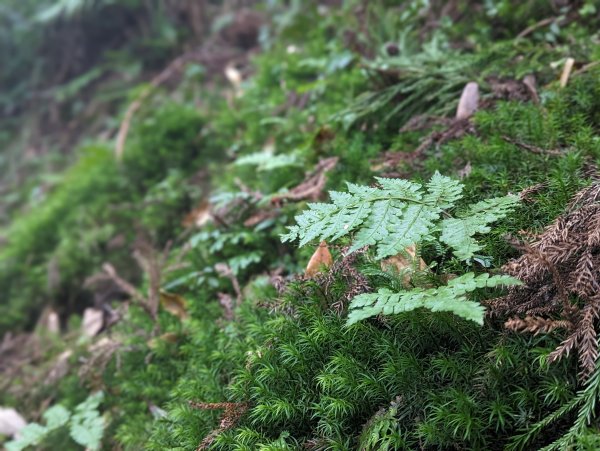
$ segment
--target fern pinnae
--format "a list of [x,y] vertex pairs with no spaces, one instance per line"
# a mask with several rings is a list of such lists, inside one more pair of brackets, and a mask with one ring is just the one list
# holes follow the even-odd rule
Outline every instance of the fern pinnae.
[[[516,195],[491,199],[471,205],[466,214],[453,217],[445,210],[453,208],[462,195],[463,186],[458,182],[436,172],[425,186],[406,180],[377,178],[379,187],[363,187],[348,183],[348,193],[331,192],[332,204],[309,204],[308,210],[296,217],[297,226],[289,227],[289,233],[281,238],[286,241],[299,238],[301,246],[313,240],[336,240],[355,231],[350,252],[368,246],[375,246],[377,260],[401,253],[409,246],[417,246],[424,240],[445,243],[461,261],[469,261],[482,246],[475,240],[474,235],[489,233],[491,223],[506,216],[515,206],[518,201]],[[484,308],[476,302],[469,301],[465,295],[479,288],[518,284],[519,280],[506,276],[475,275],[467,273],[438,288],[416,289],[396,293],[385,289],[375,293],[361,294],[351,301],[348,324],[379,314],[395,314],[423,307],[433,311],[447,311],[479,324],[483,324]]]
[[409,205],[397,224],[397,232],[390,234],[391,242],[386,245],[379,246],[377,252],[377,258],[381,259],[396,254],[400,252],[408,246],[420,242],[422,238],[430,233],[434,226],[433,221],[438,217],[437,213],[428,210],[422,205]]
[[448,177],[443,177],[437,170],[427,184],[428,192],[423,200],[429,205],[436,206],[442,209],[445,209],[453,206],[455,202],[462,198],[463,185],[459,182]]
[[376,293],[368,293],[357,296],[351,301],[347,325],[351,325],[360,320],[381,314],[396,314],[410,311],[420,308],[426,308],[434,312],[441,311],[450,312],[469,320],[482,324],[485,310],[479,303],[467,300],[465,295],[480,288],[515,285],[521,284],[518,280],[508,276],[490,276],[486,274],[476,276],[472,273],[467,273],[452,280],[445,286],[426,289],[418,288],[408,291],[395,293],[387,289],[381,289]]

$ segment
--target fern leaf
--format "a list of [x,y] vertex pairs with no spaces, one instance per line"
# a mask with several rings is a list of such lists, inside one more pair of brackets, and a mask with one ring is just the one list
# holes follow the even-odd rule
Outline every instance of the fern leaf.
[[439,218],[439,213],[435,210],[433,210],[424,205],[409,205],[403,213],[402,218],[397,218],[389,224],[394,231],[390,233],[389,240],[378,247],[377,252],[377,258],[382,259],[388,256],[397,254],[412,244],[419,243],[426,235],[430,234],[435,225],[434,221]]
[[401,212],[404,204],[397,202],[381,200],[374,203],[372,207],[372,213],[364,223],[364,227],[358,232],[354,238],[354,242],[349,252],[352,252],[365,246],[369,246],[384,241],[389,235],[388,227]]
[[255,165],[258,171],[269,171],[285,167],[302,165],[297,157],[293,154],[285,154],[273,155],[272,153],[263,151],[241,156],[234,162],[234,166]]
[[491,276],[484,274],[476,277],[472,272],[452,280],[445,286],[427,289],[417,288],[409,291],[399,292],[393,292],[388,289],[381,289],[376,293],[366,293],[355,297],[350,304],[350,312],[348,316],[347,326],[364,319],[381,314],[385,315],[402,313],[421,308],[426,308],[435,312],[443,311],[450,312],[467,320],[473,321],[481,325],[483,321],[485,309],[480,304],[466,299],[466,294],[479,288],[514,285],[522,283],[514,278],[505,275]]
[[90,417],[81,422],[71,422],[70,435],[74,441],[90,450],[99,450],[104,430],[104,421],[102,417],[98,416],[96,417]]
[[378,177],[376,179],[382,188],[381,192],[384,196],[392,198],[402,198],[406,201],[419,202],[422,198],[421,185],[402,179],[393,179]]
[[348,184],[348,192],[330,192],[332,203],[314,203],[308,205],[308,210],[295,217],[297,225],[289,227],[289,232],[281,237],[283,242],[299,239],[301,246],[314,241],[326,241],[331,242],[356,231],[350,253],[365,246],[376,246],[378,259],[397,254],[409,246],[416,244],[441,230],[441,240],[452,248],[459,259],[468,260],[482,247],[472,237],[478,233],[487,233],[490,229],[489,224],[507,215],[514,207],[519,198],[513,196],[491,199],[472,205],[465,215],[441,220],[441,214],[448,215],[445,210],[451,208],[462,196],[463,185],[436,172],[425,187],[410,181],[399,179],[377,178],[380,188],[375,188]]
[[51,407],[43,413],[43,417],[46,422],[46,426],[48,430],[53,430],[63,426],[69,421],[71,413],[63,406],[58,404]]
[[89,397],[83,402],[76,407],[70,423],[70,434],[73,440],[79,444],[91,450],[96,450],[100,448],[102,437],[104,432],[105,424],[104,420],[97,410],[103,398],[103,392],[97,392]]
[[495,198],[482,201],[471,206],[467,213],[461,217],[444,219],[441,224],[442,233],[440,239],[454,250],[454,254],[462,260],[467,260],[473,257],[477,251],[481,250],[481,245],[472,237],[476,234],[484,234],[490,231],[489,223],[490,224],[506,216],[509,212],[513,210],[518,202],[518,196],[509,195],[504,197]]
[[6,443],[4,445],[7,451],[20,451],[32,446],[37,445],[42,442],[49,432],[47,428],[37,423],[30,423],[20,430],[19,434],[19,438]]
[[424,198],[425,204],[442,209],[446,209],[451,207],[462,197],[463,185],[459,182],[443,175],[436,171],[427,185],[427,193]]

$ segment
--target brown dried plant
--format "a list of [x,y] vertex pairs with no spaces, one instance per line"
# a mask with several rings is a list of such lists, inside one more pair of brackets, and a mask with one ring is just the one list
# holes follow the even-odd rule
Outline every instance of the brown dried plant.
[[316,275],[315,280],[319,286],[321,286],[325,294],[329,295],[336,280],[341,279],[346,287],[343,294],[333,301],[331,307],[335,312],[340,313],[346,309],[350,301],[357,295],[367,292],[371,289],[368,278],[359,271],[356,267],[356,262],[358,257],[366,253],[366,247],[351,253],[347,252],[350,247],[344,247],[341,249],[342,257],[335,260],[329,271]]
[[523,255],[507,263],[504,267],[505,272],[522,280],[525,285],[510,288],[508,295],[489,302],[491,315],[513,316],[504,323],[507,329],[520,332],[548,333],[558,329],[566,329],[569,335],[549,356],[550,363],[556,361],[577,350],[582,380],[586,379],[594,370],[598,356],[597,320],[600,314],[600,183],[596,182],[575,195],[568,207],[567,212],[529,243],[512,240],[514,245],[523,251]]
[[224,411],[221,417],[219,426],[208,434],[201,442],[197,448],[197,451],[209,449],[211,445],[218,435],[234,427],[249,408],[248,403],[234,403],[230,402],[216,403],[206,403],[190,401],[189,403],[191,407],[203,410],[219,410],[223,409]]

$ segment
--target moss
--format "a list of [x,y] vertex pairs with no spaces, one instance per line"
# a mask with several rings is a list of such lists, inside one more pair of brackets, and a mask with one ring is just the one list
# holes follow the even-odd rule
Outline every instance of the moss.
[[[503,449],[556,409],[571,403],[580,387],[570,359],[548,366],[546,357],[562,338],[560,334],[538,338],[504,333],[500,319],[489,319],[482,329],[452,316],[422,311],[374,319],[345,328],[345,312],[336,313],[331,305],[344,306],[348,280],[335,274],[330,292],[312,282],[294,282],[282,300],[268,279],[300,273],[313,250],[281,245],[279,236],[306,202],[290,203],[279,209],[270,204],[270,195],[297,185],[322,157],[337,156],[340,162],[327,176],[327,190],[344,190],[345,181],[368,185],[381,166],[374,162],[384,151],[411,152],[430,131],[399,132],[400,127],[417,113],[452,116],[464,81],[478,80],[487,105],[472,118],[475,132],[428,149],[424,157],[393,168],[420,182],[436,171],[455,176],[466,166],[464,205],[542,183],[546,186],[484,237],[482,255],[471,266],[451,258],[431,243],[424,246],[423,257],[434,265],[432,278],[440,279],[487,266],[494,271],[516,254],[504,237],[524,230],[539,231],[561,214],[572,195],[589,182],[589,168],[600,159],[598,72],[592,68],[572,76],[564,89],[555,83],[563,57],[575,55],[578,61],[594,61],[599,54],[592,44],[597,21],[590,17],[563,26],[541,27],[525,39],[512,40],[516,33],[554,13],[546,2],[487,2],[484,6],[460,1],[434,32],[423,9],[418,1],[399,5],[381,0],[359,8],[358,2],[347,2],[339,9],[301,2],[275,16],[269,48],[253,59],[254,75],[242,85],[243,95],[226,101],[205,87],[203,111],[156,96],[135,122],[121,166],[115,163],[108,149],[94,147],[73,166],[37,210],[26,213],[8,229],[9,244],[0,254],[3,267],[0,284],[10,301],[0,307],[0,331],[24,324],[50,296],[87,306],[90,293],[81,290],[81,282],[107,259],[115,262],[145,289],[149,282],[133,268],[128,246],[141,228],[158,247],[175,240],[174,264],[182,252],[186,266],[169,273],[162,287],[187,298],[189,319],[182,322],[161,309],[158,326],[170,339],[149,339],[155,325],[135,307],[113,331],[124,347],[103,373],[107,415],[111,420],[104,446],[108,449],[193,449],[219,425],[219,412],[191,408],[189,401],[250,403],[247,413],[233,426],[214,436],[213,449],[235,450],[328,449]],[[520,79],[531,72],[538,77],[540,102],[493,100],[491,76]],[[191,236],[180,236],[182,215],[213,194],[216,220]],[[232,163],[234,159],[267,150],[298,162],[269,170]],[[383,273],[367,256],[357,267],[367,275],[372,289],[399,284],[397,275]],[[218,264],[230,266],[241,289],[241,307],[229,311],[218,303],[225,296],[237,297],[231,278],[219,275]],[[569,413],[531,447],[540,448],[570,429],[574,416]],[[72,375],[60,383],[59,394],[73,403],[85,396]],[[243,224],[251,214],[272,210],[278,215],[249,228]],[[48,291],[48,263],[59,266],[62,283]],[[109,253],[106,243],[119,232],[126,235],[126,246]],[[388,43],[412,56],[403,67],[390,55]],[[598,433],[593,427],[578,439],[582,448],[595,445]],[[520,143],[563,152],[559,156],[527,151]],[[215,174],[208,183],[194,184],[194,175],[203,170]],[[498,293],[488,291],[473,300],[481,301]]]

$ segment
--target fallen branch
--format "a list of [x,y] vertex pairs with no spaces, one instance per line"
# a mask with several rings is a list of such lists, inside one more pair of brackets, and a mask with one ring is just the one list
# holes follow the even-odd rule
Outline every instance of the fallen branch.
[[502,139],[507,142],[515,145],[521,148],[529,151],[536,154],[556,156],[564,155],[564,152],[558,149],[544,149],[540,147],[521,142],[503,134]]
[[337,165],[339,158],[337,157],[331,157],[320,160],[314,170],[307,174],[304,181],[286,193],[279,194],[271,198],[271,203],[275,205],[280,205],[284,199],[285,200],[297,201],[307,199],[313,201],[317,201],[325,186],[326,180],[325,174],[331,170]]
[[150,81],[150,83],[129,106],[126,111],[124,118],[119,128],[116,140],[115,155],[118,161],[122,161],[126,140],[132,119],[134,115],[141,107],[143,103],[152,93],[152,92],[169,79],[176,73],[180,71],[183,67],[192,57],[191,53],[186,53],[173,60],[166,68]]

